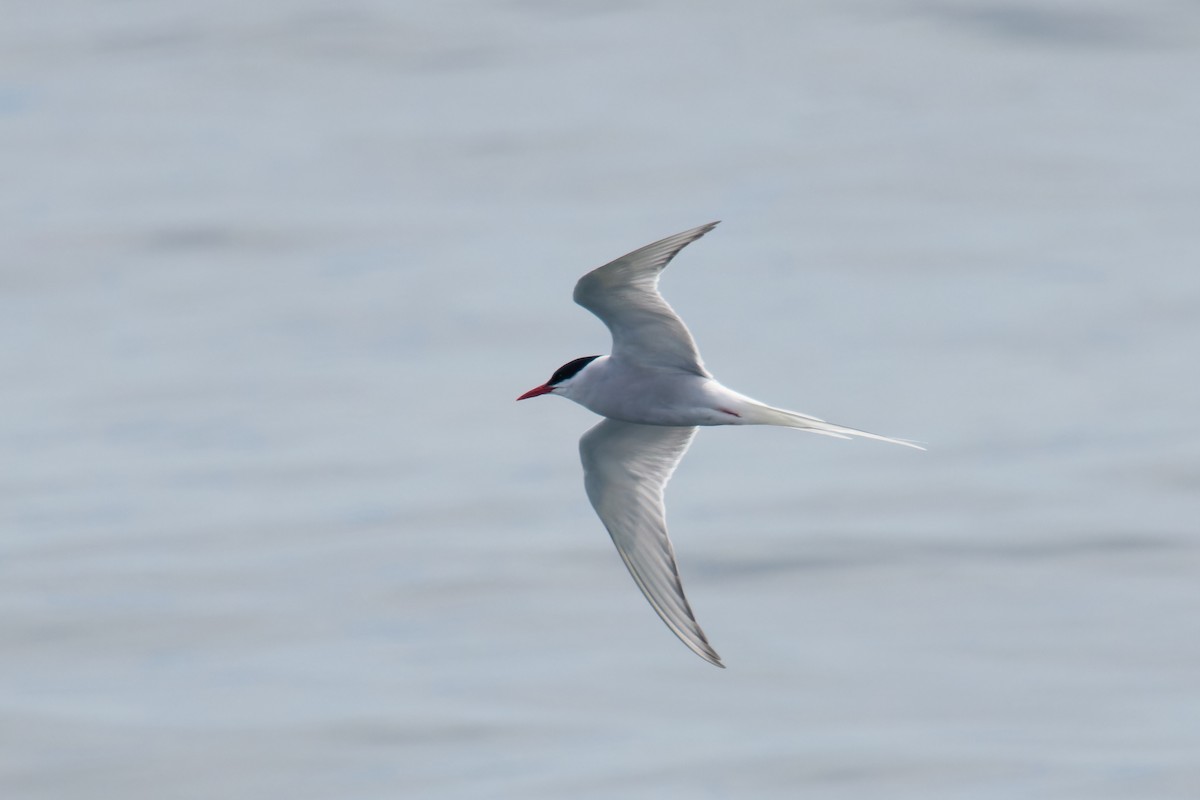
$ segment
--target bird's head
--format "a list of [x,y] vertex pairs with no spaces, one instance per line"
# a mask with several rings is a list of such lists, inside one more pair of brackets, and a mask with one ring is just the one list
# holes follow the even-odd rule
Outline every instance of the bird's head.
[[521,400],[545,394],[558,393],[564,393],[568,390],[573,379],[587,366],[600,356],[594,356],[580,357],[568,362],[557,369],[547,382],[532,389],[519,396],[516,400]]

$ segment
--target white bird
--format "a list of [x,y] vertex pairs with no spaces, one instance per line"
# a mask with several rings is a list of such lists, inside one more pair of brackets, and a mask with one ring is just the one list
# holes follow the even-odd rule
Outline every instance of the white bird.
[[518,400],[549,394],[567,398],[606,418],[581,437],[580,449],[586,493],[639,588],[668,627],[698,656],[719,667],[725,667],[696,620],[685,595],[665,523],[664,488],[700,426],[765,424],[789,427],[840,438],[863,437],[923,449],[916,444],[825,422],[814,417],[765,405],[718,383],[704,366],[690,331],[657,290],[660,273],[681,249],[713,229],[717,221],[651,243],[584,275],[575,286],[574,301],[596,315],[610,330],[613,342],[611,355],[576,358],[556,370],[547,382],[522,394]]

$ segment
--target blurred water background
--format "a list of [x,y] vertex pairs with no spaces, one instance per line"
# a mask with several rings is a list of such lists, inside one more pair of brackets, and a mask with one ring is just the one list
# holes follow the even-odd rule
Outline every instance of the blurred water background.
[[[1200,795],[1200,149],[1200,7],[1188,2],[685,2],[678,0],[455,2],[9,2],[0,25],[0,648],[0,795],[31,800],[83,798],[1194,798]],[[671,636],[636,590],[584,497],[575,443],[592,416],[563,400],[512,401],[569,358],[608,350],[606,330],[569,298],[578,275],[641,244],[718,217],[725,223],[675,261],[662,282],[722,382],[765,401],[929,445],[929,453],[776,430],[703,430],[669,490],[673,535],[691,600],[729,670],[706,666]]]

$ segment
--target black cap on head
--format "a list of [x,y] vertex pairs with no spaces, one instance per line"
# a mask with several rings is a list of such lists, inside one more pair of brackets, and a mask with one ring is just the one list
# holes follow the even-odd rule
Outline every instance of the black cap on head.
[[568,362],[556,370],[548,381],[546,385],[551,386],[557,385],[571,378],[577,374],[588,364],[600,356],[594,354],[593,356],[581,357]]

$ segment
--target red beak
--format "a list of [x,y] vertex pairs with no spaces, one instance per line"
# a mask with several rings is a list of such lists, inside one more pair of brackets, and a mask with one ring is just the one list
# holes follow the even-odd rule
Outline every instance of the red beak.
[[526,392],[517,398],[518,401],[546,394],[552,392],[552,387],[546,384],[534,388]]

